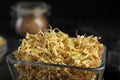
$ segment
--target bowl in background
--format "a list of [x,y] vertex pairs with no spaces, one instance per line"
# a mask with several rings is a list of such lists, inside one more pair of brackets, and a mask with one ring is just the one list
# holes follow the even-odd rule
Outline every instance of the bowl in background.
[[4,56],[7,51],[7,43],[6,39],[1,36],[0,37],[0,63],[2,61]]

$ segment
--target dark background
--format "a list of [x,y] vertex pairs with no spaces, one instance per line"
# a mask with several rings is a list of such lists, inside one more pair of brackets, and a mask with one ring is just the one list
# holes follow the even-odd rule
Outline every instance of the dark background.
[[[69,21],[65,23],[72,23],[70,22],[77,24],[81,27],[82,26],[86,26],[90,27],[90,25],[93,26],[93,25],[98,28],[102,29],[106,28],[105,31],[107,30],[107,32],[117,32],[115,31],[119,32],[119,27],[120,25],[119,20],[120,18],[119,5],[118,1],[114,0],[108,0],[110,1],[104,0],[99,0],[101,1],[94,0],[90,1],[84,0],[66,0],[2,0],[0,3],[0,26],[0,31],[2,32],[6,32],[6,28],[9,32],[10,28],[10,26],[9,28],[11,18],[9,14],[10,14],[10,7],[16,3],[22,1],[42,1],[47,3],[52,6],[52,11],[51,9],[52,15],[52,17],[54,17],[58,20],[67,21]],[[65,26],[67,28],[71,26]],[[114,33],[116,34],[118,33]]]
[[[76,30],[80,33],[94,34],[95,35],[103,37],[101,41],[107,46],[108,50],[108,52],[111,51],[116,51],[120,52],[120,33],[119,29],[120,23],[120,13],[119,8],[120,10],[119,3],[117,0],[88,0],[90,1],[84,0],[1,0],[0,5],[0,35],[3,35],[8,41],[8,53],[10,53],[15,49],[16,49],[19,43],[18,40],[19,39],[15,34],[10,28],[10,23],[11,19],[10,12],[10,7],[20,1],[43,1],[49,4],[52,8],[51,13],[52,11],[52,14],[50,18],[50,25],[58,27],[65,32],[70,34],[71,36]],[[105,80],[119,80],[118,77],[119,79],[120,72],[113,66],[109,64],[106,64],[105,76]],[[5,68],[4,66],[3,69],[6,68],[6,71],[2,71],[0,69],[0,73],[4,73],[1,75],[3,76],[2,80],[7,80],[10,78],[11,78],[6,66]],[[116,56],[113,60],[114,63],[115,61],[120,65],[118,62],[119,60]],[[3,64],[5,64],[4,62]]]
[[53,9],[52,10],[52,16],[63,18],[65,18],[75,20],[82,22],[92,21],[99,22],[107,23],[111,24],[109,23],[114,23],[119,24],[119,18],[120,14],[119,9],[119,5],[118,1],[114,0],[108,0],[110,1],[104,0],[98,0],[100,1],[94,0],[88,0],[90,1],[84,0],[68,0],[70,1],[66,0],[2,0],[0,3],[0,18],[1,22],[0,24],[4,23],[4,21],[5,21],[9,22],[10,16],[9,17],[10,6],[15,4],[16,2],[23,1],[42,1],[46,2],[51,5]]
[[[68,0],[70,1],[66,0],[2,0],[0,3],[0,19],[1,23],[0,24],[5,24],[7,25],[9,23],[10,19],[9,13],[11,5],[13,5],[17,2],[22,1],[42,1],[46,2],[51,5],[53,9],[52,10],[52,16],[58,17],[61,18],[66,18],[71,20],[78,21],[82,23],[84,23],[88,22],[93,21],[93,24],[97,22],[98,23],[114,24],[119,25],[119,21],[120,17],[119,19],[120,14],[119,9],[119,5],[118,1],[114,0],[108,0],[110,1],[104,0],[98,0],[100,1],[94,0],[88,0],[90,1],[84,0]],[[8,26],[1,26],[0,29],[4,27],[4,29],[8,29]],[[115,27],[116,26],[111,27],[114,29]]]

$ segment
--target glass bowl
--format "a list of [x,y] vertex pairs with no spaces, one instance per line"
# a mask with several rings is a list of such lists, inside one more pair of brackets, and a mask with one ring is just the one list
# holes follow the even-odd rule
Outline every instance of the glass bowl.
[[19,2],[15,5],[11,7],[11,14],[10,12],[11,18],[11,28],[20,36],[25,36],[27,32],[34,34],[35,33],[39,31],[40,30],[42,30],[43,31],[47,29],[48,23],[47,17],[50,13],[50,7],[47,3],[41,2],[28,2],[22,1],[24,2]]
[[32,62],[17,60],[15,59],[14,54],[9,54],[6,58],[7,63],[9,68],[9,70],[13,79],[14,80],[103,80],[103,76],[105,67],[106,55],[105,57],[106,53],[106,48],[105,46],[104,51],[102,57],[100,66],[96,68],[84,68],[75,66],[71,66],[65,65],[55,64],[40,62]]

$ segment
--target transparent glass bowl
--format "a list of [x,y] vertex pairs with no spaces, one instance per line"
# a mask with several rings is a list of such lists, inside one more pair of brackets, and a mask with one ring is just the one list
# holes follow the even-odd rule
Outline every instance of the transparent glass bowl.
[[9,68],[9,70],[13,79],[14,80],[103,80],[103,75],[105,67],[106,51],[106,47],[105,47],[102,57],[101,61],[101,65],[99,67],[95,68],[85,68],[73,66],[63,65],[55,64],[40,62],[30,62],[18,60],[15,59],[14,54],[9,54],[6,58],[7,63]]

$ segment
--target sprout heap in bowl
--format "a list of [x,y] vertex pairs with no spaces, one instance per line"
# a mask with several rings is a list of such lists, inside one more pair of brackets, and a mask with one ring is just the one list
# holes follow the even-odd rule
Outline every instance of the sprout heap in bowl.
[[[21,44],[17,50],[14,54],[16,59],[19,60],[31,62],[42,62],[52,64],[56,64],[63,65],[80,67],[85,68],[95,68],[100,67],[102,54],[104,50],[104,46],[98,40],[99,38],[95,36],[91,35],[92,36],[76,35],[76,37],[71,37],[67,34],[63,32],[56,28],[54,29],[49,29],[48,31],[44,32],[39,32],[36,34],[31,34],[27,33],[25,38],[23,39]],[[57,67],[59,66],[54,67],[48,66],[49,67],[38,66],[24,65],[19,65],[15,64],[14,66],[15,66],[18,72],[19,76],[19,80],[94,80],[95,78],[96,77],[94,72],[87,71],[85,70],[80,70],[67,68]]]

